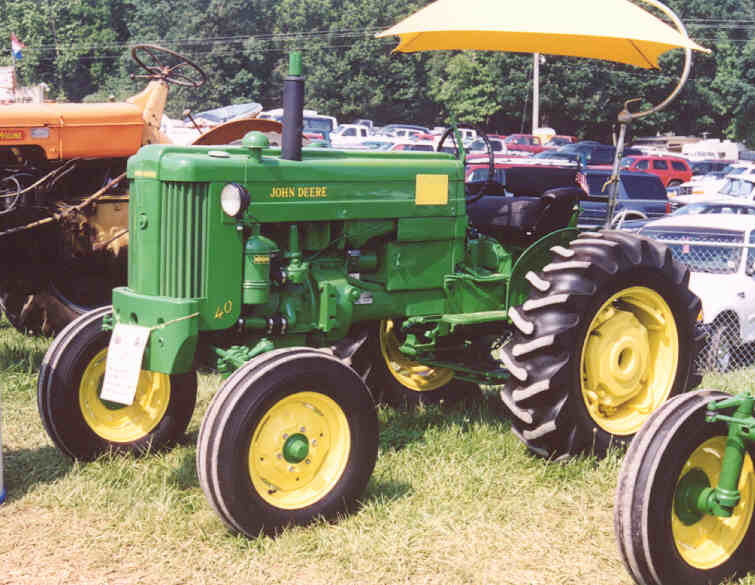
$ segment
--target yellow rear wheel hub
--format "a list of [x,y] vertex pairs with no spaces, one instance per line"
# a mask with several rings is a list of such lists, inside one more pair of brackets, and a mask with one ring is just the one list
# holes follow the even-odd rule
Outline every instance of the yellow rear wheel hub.
[[104,401],[100,397],[106,367],[107,347],[95,355],[87,366],[80,381],[78,394],[80,407],[83,418],[95,434],[108,441],[115,443],[130,443],[146,437],[162,420],[170,404],[170,377],[166,374],[142,370],[140,374],[134,400],[131,405],[122,405]]
[[[730,518],[723,518],[707,514],[698,521],[690,525],[685,524],[672,512],[672,533],[675,545],[679,553],[688,564],[698,569],[705,570],[719,566],[728,560],[740,546],[750,526],[755,502],[755,487],[753,483],[753,462],[748,454],[745,458],[738,487],[741,497]],[[693,469],[701,470],[707,477],[711,486],[718,485],[720,471],[726,445],[726,436],[717,436],[706,441],[696,448],[685,463],[677,482]]]
[[250,444],[248,459],[248,468],[251,480],[257,492],[267,503],[282,509],[300,509],[314,504],[330,493],[341,477],[346,467],[351,449],[351,434],[345,413],[333,399],[321,393],[305,391],[287,396],[276,403],[266,412],[254,430]]
[[420,364],[411,360],[399,350],[400,342],[396,334],[394,321],[390,320],[383,320],[380,325],[380,348],[387,367],[393,377],[403,386],[413,391],[424,392],[436,390],[448,384],[454,377],[453,369],[437,368]]
[[580,367],[582,397],[593,420],[604,430],[614,435],[624,436],[636,433],[651,413],[667,400],[672,389],[679,361],[679,342],[677,326],[671,309],[662,296],[654,290],[644,287],[636,286],[621,290],[604,302],[593,318],[588,328],[582,350]]

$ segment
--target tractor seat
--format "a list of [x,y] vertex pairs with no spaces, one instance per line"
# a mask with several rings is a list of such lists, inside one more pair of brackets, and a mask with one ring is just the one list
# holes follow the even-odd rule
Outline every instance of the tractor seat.
[[499,240],[528,244],[553,231],[567,227],[575,204],[581,191],[578,187],[562,187],[548,190],[539,196],[522,196],[506,197],[485,195],[468,206],[469,224],[483,233]]

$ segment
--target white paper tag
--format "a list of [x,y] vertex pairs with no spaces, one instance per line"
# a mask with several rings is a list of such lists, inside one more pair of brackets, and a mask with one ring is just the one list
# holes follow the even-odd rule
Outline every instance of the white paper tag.
[[104,380],[100,399],[126,405],[132,405],[136,393],[144,351],[150,334],[150,328],[134,325],[116,324],[112,334],[108,350]]

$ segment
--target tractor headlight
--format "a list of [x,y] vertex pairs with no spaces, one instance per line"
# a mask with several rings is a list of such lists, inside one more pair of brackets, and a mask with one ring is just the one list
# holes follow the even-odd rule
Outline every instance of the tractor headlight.
[[250,197],[247,191],[241,186],[235,183],[229,183],[221,190],[221,207],[226,214],[231,217],[238,217],[248,208],[250,201]]

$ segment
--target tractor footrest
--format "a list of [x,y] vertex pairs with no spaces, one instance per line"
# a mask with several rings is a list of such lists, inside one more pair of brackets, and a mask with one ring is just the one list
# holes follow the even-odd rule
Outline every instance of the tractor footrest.
[[509,320],[507,311],[485,311],[481,312],[454,314],[446,314],[441,316],[441,322],[449,324],[453,328],[460,326],[465,326],[482,324],[492,322],[506,321]]

